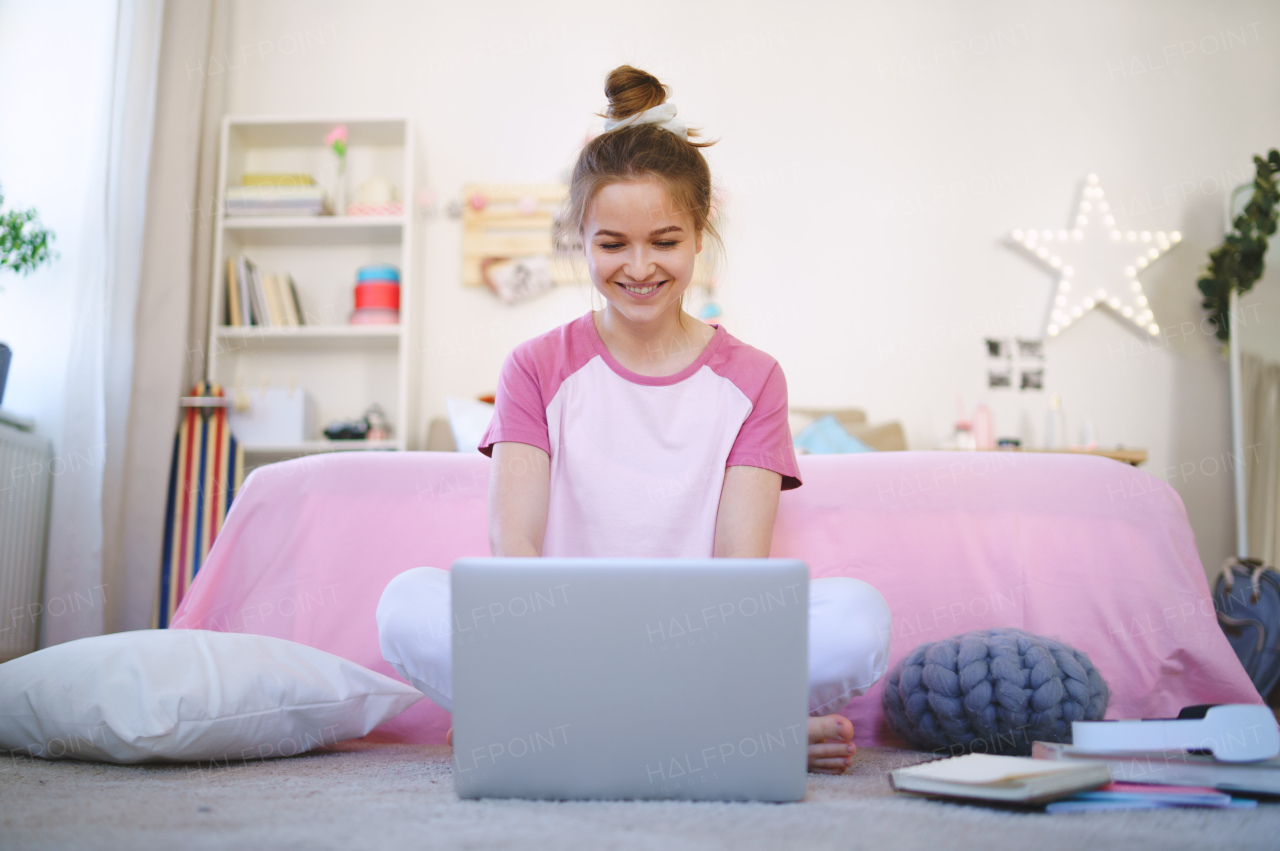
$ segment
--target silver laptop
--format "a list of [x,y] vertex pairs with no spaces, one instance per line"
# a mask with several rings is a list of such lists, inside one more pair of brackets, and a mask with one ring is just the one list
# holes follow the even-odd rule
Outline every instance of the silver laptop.
[[796,801],[805,795],[807,762],[808,570],[802,561],[763,559],[653,559],[471,558],[458,560],[452,567],[454,772],[458,794],[463,798],[508,797],[551,799],[664,799]]

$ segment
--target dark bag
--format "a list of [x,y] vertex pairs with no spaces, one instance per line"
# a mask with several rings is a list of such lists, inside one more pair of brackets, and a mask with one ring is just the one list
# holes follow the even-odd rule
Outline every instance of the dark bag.
[[1266,698],[1280,679],[1280,573],[1257,559],[1247,558],[1230,558],[1224,565],[1214,585],[1213,599],[1219,622],[1229,642],[1261,696]]

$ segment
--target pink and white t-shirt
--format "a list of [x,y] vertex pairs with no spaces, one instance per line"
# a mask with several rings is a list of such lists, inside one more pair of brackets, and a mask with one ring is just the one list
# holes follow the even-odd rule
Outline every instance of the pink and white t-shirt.
[[782,369],[772,357],[732,337],[720,325],[696,361],[673,376],[641,376],[623,367],[608,351],[589,314],[517,346],[502,365],[494,416],[478,448],[488,456],[496,442],[520,442],[544,449],[550,458],[550,492],[543,556],[711,557],[716,519],[726,467],[738,465],[761,467],[781,473],[783,490],[801,485],[787,418],[787,391]]

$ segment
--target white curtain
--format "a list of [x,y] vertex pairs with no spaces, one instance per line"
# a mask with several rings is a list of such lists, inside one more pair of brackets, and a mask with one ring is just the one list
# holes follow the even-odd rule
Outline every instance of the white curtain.
[[1280,567],[1280,459],[1280,363],[1266,361],[1256,355],[1241,351],[1241,374],[1244,439],[1243,462],[1246,476],[1249,555]]
[[[103,568],[104,531],[119,504],[103,497],[105,484],[120,479],[133,361],[133,324],[137,292],[163,0],[118,0],[110,26],[100,36],[111,41],[108,68],[88,69],[82,84],[89,90],[98,79],[107,87],[90,150],[94,152],[84,187],[84,225],[75,244],[60,243],[59,251],[75,260],[71,307],[71,344],[62,388],[44,388],[62,396],[60,427],[55,429],[52,508],[44,591],[46,615],[41,620],[41,647],[103,632],[106,605],[116,591],[105,579]],[[42,8],[51,18],[76,14],[71,4],[50,4]],[[48,109],[73,110],[77,103],[49,103]]]
[[158,585],[172,444],[178,415],[177,399],[203,376],[207,321],[213,208],[209,199],[216,197],[216,164],[227,74],[214,72],[208,57],[225,56],[230,4],[224,0],[182,0],[168,3],[164,14],[145,231],[133,342],[135,346],[127,429],[121,458],[121,477],[107,483],[108,501],[120,506],[116,517],[107,525],[104,570],[107,582],[116,592],[106,600],[106,631],[148,628]]

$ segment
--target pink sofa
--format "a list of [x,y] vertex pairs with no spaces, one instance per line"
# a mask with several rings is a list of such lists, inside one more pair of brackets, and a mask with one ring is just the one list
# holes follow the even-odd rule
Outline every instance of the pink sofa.
[[[892,664],[918,644],[975,629],[1010,626],[1058,638],[1087,653],[1112,688],[1108,718],[1173,716],[1184,704],[1261,701],[1219,628],[1183,505],[1171,487],[1139,470],[1100,457],[1020,453],[899,452],[799,458],[804,485],[782,495],[772,554],[803,559],[814,577],[844,575],[865,579],[881,591],[893,612]],[[281,637],[320,648],[395,677],[379,650],[374,614],[381,591],[395,574],[419,565],[446,567],[461,556],[487,555],[486,500],[489,460],[478,454],[353,452],[313,456],[255,470],[238,495],[208,560],[176,613],[173,627],[241,631]],[[449,715],[426,699],[370,734],[375,741],[442,742]],[[846,708],[860,744],[900,744],[884,723],[880,684]]]

